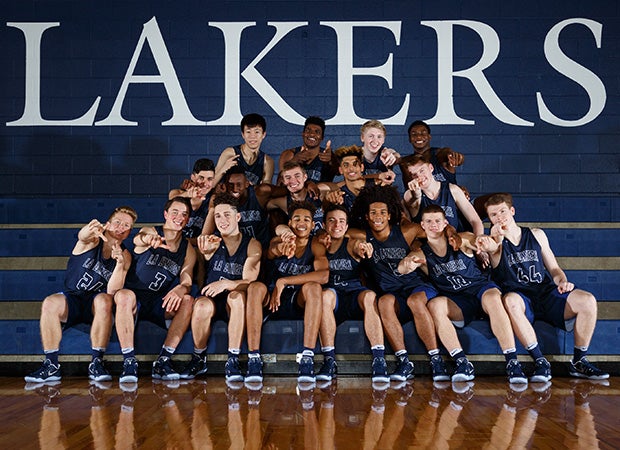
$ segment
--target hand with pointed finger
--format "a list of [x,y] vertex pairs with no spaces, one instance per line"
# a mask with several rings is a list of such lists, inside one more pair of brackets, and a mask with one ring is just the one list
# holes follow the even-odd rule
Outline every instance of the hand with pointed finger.
[[374,248],[372,244],[368,242],[364,241],[359,241],[357,245],[358,245],[358,249],[357,250],[360,257],[365,258],[371,258],[373,254],[374,250]]
[[327,163],[331,161],[333,153],[332,154],[331,144],[331,140],[327,140],[326,146],[324,150],[319,152],[319,158],[321,162]]
[[222,239],[216,235],[200,235],[197,239],[197,245],[200,252],[204,255],[212,255],[218,248]]

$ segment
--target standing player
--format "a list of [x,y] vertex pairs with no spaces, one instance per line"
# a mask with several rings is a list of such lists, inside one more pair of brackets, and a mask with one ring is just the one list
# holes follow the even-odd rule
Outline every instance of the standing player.
[[399,272],[408,273],[419,267],[428,275],[440,294],[430,301],[428,306],[434,321],[439,338],[458,365],[451,381],[468,381],[474,378],[473,365],[468,361],[456,334],[455,326],[462,328],[475,319],[485,314],[489,317],[491,328],[498,341],[506,360],[506,371],[510,383],[527,384],[527,379],[524,375],[517,357],[514,337],[509,318],[503,306],[500,288],[481,272],[471,252],[475,247],[475,236],[471,233],[462,233],[462,247],[458,250],[451,249],[444,232],[448,222],[443,209],[437,205],[429,205],[422,212],[421,225],[427,236],[427,242],[422,245],[421,249],[410,253],[399,265]]
[[171,358],[188,327],[191,319],[193,299],[189,294],[192,286],[192,273],[196,258],[195,251],[183,234],[183,230],[189,219],[191,208],[189,198],[176,197],[165,203],[163,216],[165,220],[163,227],[143,227],[134,239],[134,260],[127,278],[126,288],[117,292],[114,297],[116,307],[115,324],[124,360],[120,382],[137,382],[138,363],[135,357],[134,342],[135,314],[141,320],[148,320],[167,330],[167,335],[160,354],[153,364],[152,377],[156,379],[169,380],[179,379],[179,375],[172,366]]
[[[312,236],[314,207],[307,203],[293,203],[290,208],[288,224],[292,233],[286,233],[276,237],[271,240],[267,256],[269,287],[261,282],[252,282],[248,288],[246,317],[249,354],[248,370],[246,381],[262,381],[262,363],[259,350],[263,319],[265,313],[270,320],[304,320],[303,352],[299,363],[298,382],[315,382],[313,358],[320,326],[322,287],[329,280],[329,266],[325,254],[325,247]],[[269,310],[264,313],[263,306]]]
[[587,352],[597,322],[597,300],[590,292],[575,288],[559,265],[542,229],[521,227],[514,220],[515,211],[511,194],[499,193],[491,196],[484,205],[492,224],[491,236],[479,237],[478,245],[490,254],[493,278],[505,291],[504,302],[517,336],[535,361],[535,371],[531,381],[546,382],[551,378],[550,364],[543,356],[532,324],[534,320],[543,320],[558,328],[568,331],[574,330],[574,352],[568,372],[575,377],[593,379],[606,379],[610,376],[588,361]]
[[40,327],[45,360],[39,369],[25,377],[26,382],[40,382],[57,381],[61,379],[61,369],[58,360],[62,330],[82,322],[92,324],[91,329],[92,360],[88,367],[89,379],[96,381],[112,380],[104,366],[103,358],[110,336],[112,325],[112,298],[116,291],[122,288],[131,262],[131,256],[122,243],[128,237],[137,217],[136,212],[131,207],[123,206],[115,209],[105,224],[101,224],[97,219],[93,219],[78,232],[78,238],[68,262],[65,277],[63,291],[49,296],[44,299],[41,310]]
[[348,229],[348,213],[342,205],[327,204],[325,214],[325,226],[326,234],[319,239],[327,248],[326,256],[329,262],[329,282],[323,292],[323,302],[320,334],[324,363],[316,379],[328,381],[337,376],[337,365],[335,359],[335,339],[337,324],[347,320],[363,320],[366,334],[369,340],[373,356],[372,367],[372,382],[389,382],[385,357],[384,337],[376,301],[376,293],[362,285],[360,265],[361,260],[372,256],[373,248],[371,244],[363,240],[350,239],[344,236]]
[[243,377],[239,367],[239,357],[245,322],[246,291],[249,283],[256,280],[259,272],[262,249],[259,242],[250,236],[241,233],[238,224],[240,215],[237,209],[237,200],[227,192],[215,195],[213,205],[215,222],[219,235],[201,235],[198,239],[198,247],[207,262],[207,278],[201,296],[195,299],[191,325],[194,344],[194,351],[191,361],[179,377],[185,379],[191,379],[207,371],[206,358],[207,346],[212,320],[224,320],[228,322],[228,359],[225,366],[225,376],[228,381],[242,381]]

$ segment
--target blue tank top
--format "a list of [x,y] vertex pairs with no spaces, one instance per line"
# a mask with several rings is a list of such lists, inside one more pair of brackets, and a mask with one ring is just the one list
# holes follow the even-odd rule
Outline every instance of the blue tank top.
[[246,177],[250,183],[254,186],[260,184],[263,178],[265,159],[265,153],[261,150],[259,150],[257,159],[252,165],[248,164],[244,158],[241,151],[241,146],[239,145],[233,147],[236,155],[238,155],[237,162],[238,166],[244,169]]
[[191,211],[190,217],[186,226],[184,227],[183,232],[184,236],[190,238],[198,237],[202,232],[202,231],[208,212],[209,203],[211,198],[211,191],[205,199],[197,209]]
[[[316,183],[320,182],[331,181],[333,177],[330,177],[329,169],[325,166],[327,165],[321,161],[318,154],[313,160],[303,166],[307,174],[309,180],[313,181]],[[295,155],[301,151],[301,146],[293,149],[293,155]],[[324,152],[324,148],[320,148],[320,152]]]
[[[435,205],[439,206],[443,209],[449,224],[456,228],[457,232],[470,231],[472,227],[469,227],[464,224],[453,196],[450,190],[449,184],[446,182],[441,182],[441,186],[439,194],[435,200],[431,199],[422,192],[420,207],[419,211],[414,221],[420,223],[423,209],[430,205]],[[468,226],[470,224],[466,222]]]
[[433,166],[434,170],[434,178],[438,181],[442,182],[446,182],[454,184],[458,184],[456,180],[456,174],[451,172],[444,168],[437,158],[437,151],[440,148],[434,147],[429,149],[430,155],[430,161]]
[[[141,254],[132,254],[133,258],[131,267],[127,275],[126,287],[133,290],[139,290],[157,292],[164,294],[168,292],[177,281],[185,260],[188,244],[188,240],[183,237],[179,244],[178,250],[174,253],[164,248],[160,248],[154,249],[150,247]],[[163,235],[163,231],[162,227],[156,227],[158,234]]]
[[[345,184],[339,189],[344,193],[343,200],[343,206],[349,211],[350,211],[355,200],[356,196]],[[375,184],[375,180],[366,180],[364,187],[371,186]]]
[[305,250],[300,258],[294,256],[290,259],[285,256],[281,256],[268,261],[270,277],[269,291],[272,291],[275,286],[275,283],[278,279],[283,277],[304,274],[314,270],[314,255],[312,251],[311,241],[309,240]]
[[329,287],[333,288],[340,292],[354,292],[363,287],[360,277],[360,262],[354,259],[347,250],[349,239],[345,237],[340,246],[334,253],[326,252],[326,256],[329,263]]
[[505,292],[518,291],[529,297],[537,297],[556,288],[554,281],[545,266],[542,257],[542,251],[540,245],[529,228],[521,227],[522,234],[518,245],[513,244],[505,237],[502,242],[502,252],[498,266],[492,270],[492,277],[502,288]]
[[382,162],[381,157],[385,148],[383,145],[380,149],[376,157],[373,162],[370,162],[363,157],[364,170],[363,174],[374,174],[388,171],[388,167]]
[[396,225],[391,227],[390,236],[383,242],[377,240],[373,235],[371,231],[367,231],[367,241],[373,245],[372,263],[370,266],[371,273],[375,281],[384,292],[397,294],[404,288],[411,288],[423,284],[423,280],[418,271],[403,275],[399,273],[397,269],[399,263],[410,251],[410,246],[402,233],[400,226]]
[[[323,225],[324,217],[324,213],[322,207],[322,203],[320,199],[315,199],[307,194],[304,200],[314,205],[316,209],[313,218],[314,223],[313,234],[317,231],[324,228],[324,223]],[[287,193],[287,211],[293,201],[291,197],[290,193]]]
[[421,248],[425,255],[430,279],[440,292],[449,294],[458,293],[464,293],[476,295],[483,286],[487,285],[489,281],[488,276],[484,275],[477,265],[474,257],[469,257],[461,251],[454,251],[449,245],[445,256],[441,257],[435,254],[428,243],[424,243]]
[[269,231],[268,216],[266,211],[260,204],[255,193],[254,187],[250,186],[248,189],[248,200],[237,208],[240,214],[239,229],[246,234],[257,239],[261,244],[264,247],[269,244]]
[[218,248],[210,260],[208,261],[207,276],[205,284],[207,284],[224,279],[231,280],[240,280],[243,276],[243,268],[247,257],[248,247],[251,237],[242,233],[242,239],[236,252],[230,256],[227,246],[222,239]]
[[[71,255],[68,261],[64,281],[64,293],[78,295],[88,292],[97,293],[105,291],[109,280],[116,265],[116,260],[112,258],[104,259],[103,254],[103,242],[101,238],[97,246],[79,255]],[[121,248],[126,248],[121,243]]]

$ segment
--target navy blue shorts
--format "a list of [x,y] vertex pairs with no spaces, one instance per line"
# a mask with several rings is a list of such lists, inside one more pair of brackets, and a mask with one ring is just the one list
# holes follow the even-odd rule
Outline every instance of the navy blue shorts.
[[481,302],[483,294],[488,290],[495,288],[499,290],[501,297],[501,290],[495,283],[489,282],[480,288],[476,289],[476,292],[468,292],[443,294],[455,303],[462,311],[464,319],[463,323],[456,321],[452,321],[455,326],[461,328],[467,325],[474,320],[486,317]]
[[361,287],[350,291],[341,291],[336,289],[328,288],[336,293],[336,304],[334,312],[336,323],[339,324],[347,320],[363,320],[365,314],[359,304],[358,298],[361,293],[370,290],[365,287]]
[[149,291],[134,291],[136,295],[138,312],[137,317],[137,321],[145,320],[153,323],[167,330],[169,325],[166,320],[165,314],[165,310],[162,306],[163,302],[162,294]]
[[396,298],[399,308],[397,316],[401,324],[407,323],[413,320],[413,316],[411,311],[407,304],[407,298],[413,294],[421,292],[425,293],[427,302],[438,295],[438,293],[432,285],[423,283],[408,291],[394,292],[392,293]]
[[264,311],[264,321],[269,320],[304,320],[304,308],[300,307],[297,302],[297,298],[301,290],[301,285],[297,285],[295,286],[286,286],[283,290],[280,297],[280,305],[277,311],[272,312],[266,307]]
[[68,313],[66,322],[62,325],[64,330],[81,323],[92,324],[94,318],[93,311],[93,300],[99,294],[96,292],[86,292],[80,295],[61,292],[61,294],[65,296]]
[[542,320],[556,327],[568,331],[573,331],[575,319],[565,320],[564,315],[568,296],[573,291],[562,294],[555,288],[532,299],[520,292],[514,291],[519,294],[523,300],[525,305],[525,313],[528,320],[532,323],[536,320]]

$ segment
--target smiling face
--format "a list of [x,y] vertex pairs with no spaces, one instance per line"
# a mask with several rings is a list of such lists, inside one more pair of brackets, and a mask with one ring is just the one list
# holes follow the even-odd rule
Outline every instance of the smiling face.
[[182,230],[185,226],[189,220],[190,212],[186,204],[179,202],[175,201],[169,206],[168,210],[164,211],[164,216],[166,228],[177,230]]
[[201,189],[205,193],[209,191],[213,188],[214,177],[215,175],[214,171],[210,170],[204,170],[192,174],[191,178]]
[[304,188],[307,177],[306,173],[299,167],[295,167],[288,170],[282,171],[282,179],[285,186],[291,193],[295,193],[299,192]]
[[331,237],[335,239],[339,239],[343,237],[348,229],[348,218],[346,212],[336,209],[327,213],[324,220],[325,222],[325,228],[327,232]]
[[115,240],[122,241],[128,237],[134,224],[134,219],[129,214],[120,211],[115,213],[108,221],[108,226],[106,232],[108,234]]
[[371,152],[373,154],[377,154],[383,145],[385,141],[385,133],[381,129],[373,127],[369,127],[364,130],[361,134],[360,138],[364,149]]
[[220,204],[214,207],[214,218],[215,224],[222,236],[227,236],[235,234],[239,232],[238,223],[240,215],[234,207],[228,204]]
[[389,227],[389,223],[391,216],[389,212],[388,205],[382,202],[374,202],[369,205],[368,209],[368,213],[366,215],[366,219],[372,231],[376,232],[380,232],[385,230]]
[[307,149],[313,149],[319,147],[323,139],[323,132],[322,128],[318,125],[314,124],[309,124],[304,127],[302,134],[302,137],[304,145]]
[[409,142],[413,145],[415,153],[420,153],[429,149],[430,148],[431,136],[427,129],[424,125],[416,125],[412,127],[409,133]]
[[418,164],[412,165],[407,166],[407,170],[412,179],[417,180],[419,187],[423,189],[427,188],[434,182],[433,171],[433,166],[429,163],[419,162]]
[[359,179],[362,177],[363,169],[363,164],[357,156],[346,156],[342,158],[339,167],[339,171],[347,181],[354,181]]
[[289,222],[289,226],[293,232],[297,237],[304,238],[309,237],[314,227],[314,223],[311,212],[309,210],[298,208],[293,211],[290,218]]
[[493,225],[499,224],[502,228],[506,229],[515,223],[514,221],[515,209],[511,206],[509,207],[506,202],[502,202],[495,205],[491,205],[487,206],[487,212],[489,219]]
[[249,182],[244,174],[239,174],[235,173],[230,175],[226,184],[227,191],[236,198],[242,201],[247,197],[247,191],[250,185]]
[[442,235],[444,230],[448,223],[445,217],[444,213],[438,212],[432,212],[428,213],[424,213],[421,220],[420,224],[423,229],[426,233],[429,238],[433,238]]
[[258,151],[260,147],[262,142],[266,135],[266,133],[261,126],[254,126],[250,127],[246,125],[243,129],[242,136],[244,141],[247,148],[254,151]]

